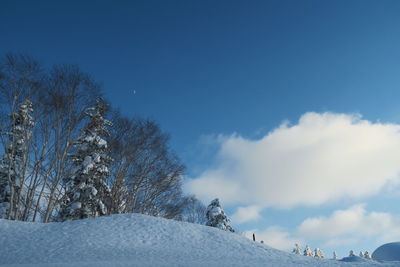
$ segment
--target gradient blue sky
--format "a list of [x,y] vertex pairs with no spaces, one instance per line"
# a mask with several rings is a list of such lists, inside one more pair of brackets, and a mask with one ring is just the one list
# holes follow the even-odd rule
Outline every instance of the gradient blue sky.
[[[217,135],[229,136],[234,133],[250,140],[258,140],[286,120],[296,123],[305,112],[361,113],[364,119],[374,122],[400,123],[400,1],[158,1],[16,1],[2,0],[0,10],[0,52],[26,53],[49,65],[63,63],[76,64],[103,84],[107,98],[126,115],[138,115],[155,119],[171,137],[171,145],[188,167],[187,176],[195,178],[212,166],[218,165],[214,157],[220,148]],[[337,209],[346,209],[358,203],[367,203],[367,210],[400,214],[398,197],[389,198],[377,194],[368,198],[336,201],[310,207],[305,205],[287,210],[271,207],[262,210],[262,218],[255,221],[235,225],[241,231],[279,226],[292,234],[301,222],[309,217],[328,216]],[[356,243],[335,247],[343,257],[349,250],[374,249],[379,241],[360,238]],[[323,247],[323,241],[304,238],[311,247]],[[233,214],[239,204],[226,205],[228,212]],[[329,257],[333,249],[326,248]]]

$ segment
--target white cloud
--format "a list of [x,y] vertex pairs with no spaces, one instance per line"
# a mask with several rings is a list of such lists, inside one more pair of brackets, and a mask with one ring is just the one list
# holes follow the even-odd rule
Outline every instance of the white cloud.
[[232,214],[232,221],[239,224],[251,221],[255,221],[261,218],[260,211],[261,213],[262,208],[258,206],[252,205],[253,206],[242,207],[238,207],[237,210],[233,216]]
[[261,231],[256,229],[243,232],[247,238],[251,239],[254,232],[256,235],[256,240],[259,242],[264,241],[264,243],[274,248],[287,251],[293,249],[295,243],[301,244],[302,240],[298,238],[293,237],[290,233],[284,230],[283,228],[275,226],[271,226],[266,229]]
[[328,217],[319,217],[306,219],[300,224],[297,230],[298,235],[308,239],[327,239],[326,246],[334,246],[345,243],[350,244],[361,238],[375,237],[382,243],[399,240],[400,236],[400,218],[397,217],[389,213],[379,212],[367,212],[363,203],[358,205],[355,205],[345,210],[338,210],[334,212]]
[[359,243],[359,239],[352,237],[354,238],[348,238],[344,237],[342,238],[332,238],[325,242],[324,247],[340,247],[353,245]]
[[339,235],[345,235],[356,231],[360,231],[362,229],[356,229],[361,226],[363,221],[365,218],[365,212],[364,205],[356,205],[346,210],[340,210],[336,211],[329,217],[323,217],[309,218],[303,221],[298,230],[301,235],[304,235],[310,238],[318,238],[335,237]]
[[377,193],[387,184],[396,180],[400,171],[400,126],[395,124],[373,123],[363,119],[358,115],[323,113],[305,113],[296,125],[283,124],[259,140],[249,140],[237,135],[227,136],[223,138],[219,137],[220,147],[216,162],[211,166],[217,166],[204,171],[199,177],[189,180],[185,186],[187,190],[206,201],[218,197],[228,204],[242,204],[270,207],[288,208],[300,205],[317,205],[344,198],[361,198]]

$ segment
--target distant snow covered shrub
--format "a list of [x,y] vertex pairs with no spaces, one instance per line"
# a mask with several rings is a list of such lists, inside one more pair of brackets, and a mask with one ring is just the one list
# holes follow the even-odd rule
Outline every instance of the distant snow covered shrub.
[[306,246],[303,253],[304,256],[314,257],[314,253],[307,244]]
[[294,248],[293,248],[292,252],[297,255],[301,255],[301,249],[299,245],[299,244],[296,243]]
[[324,254],[323,254],[322,250],[321,250],[318,248],[317,247],[314,251],[314,257],[318,258],[322,258],[320,259],[324,258]]

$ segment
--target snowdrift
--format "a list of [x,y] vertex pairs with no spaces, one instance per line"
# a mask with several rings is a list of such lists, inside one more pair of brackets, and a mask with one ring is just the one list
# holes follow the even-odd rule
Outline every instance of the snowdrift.
[[388,243],[383,245],[378,248],[373,252],[372,257],[377,260],[384,261],[399,261],[400,263],[400,242],[394,242],[392,243]]
[[0,266],[124,266],[271,266],[400,266],[394,262],[385,264],[372,261],[351,263],[325,259],[321,260],[287,253],[250,240],[238,234],[223,231],[215,228],[135,214],[126,214],[98,218],[58,223],[31,223],[14,221],[0,220]]
[[368,259],[362,258],[358,256],[351,256],[349,257],[345,257],[340,260],[340,261],[347,262],[359,262],[368,263],[371,261]]

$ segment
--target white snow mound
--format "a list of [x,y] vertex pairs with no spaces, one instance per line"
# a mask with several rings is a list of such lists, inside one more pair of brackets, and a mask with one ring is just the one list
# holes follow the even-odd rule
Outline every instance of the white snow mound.
[[91,267],[114,266],[236,266],[373,266],[399,266],[399,262],[388,263],[384,264],[372,261],[351,263],[325,259],[319,259],[286,253],[248,239],[238,234],[224,231],[215,228],[199,225],[136,214],[126,214],[60,223],[34,223],[0,220],[0,266],[86,266]]
[[379,260],[382,261],[400,261],[400,242],[395,242],[391,243],[388,243],[381,246],[374,251],[372,255],[373,259]]

